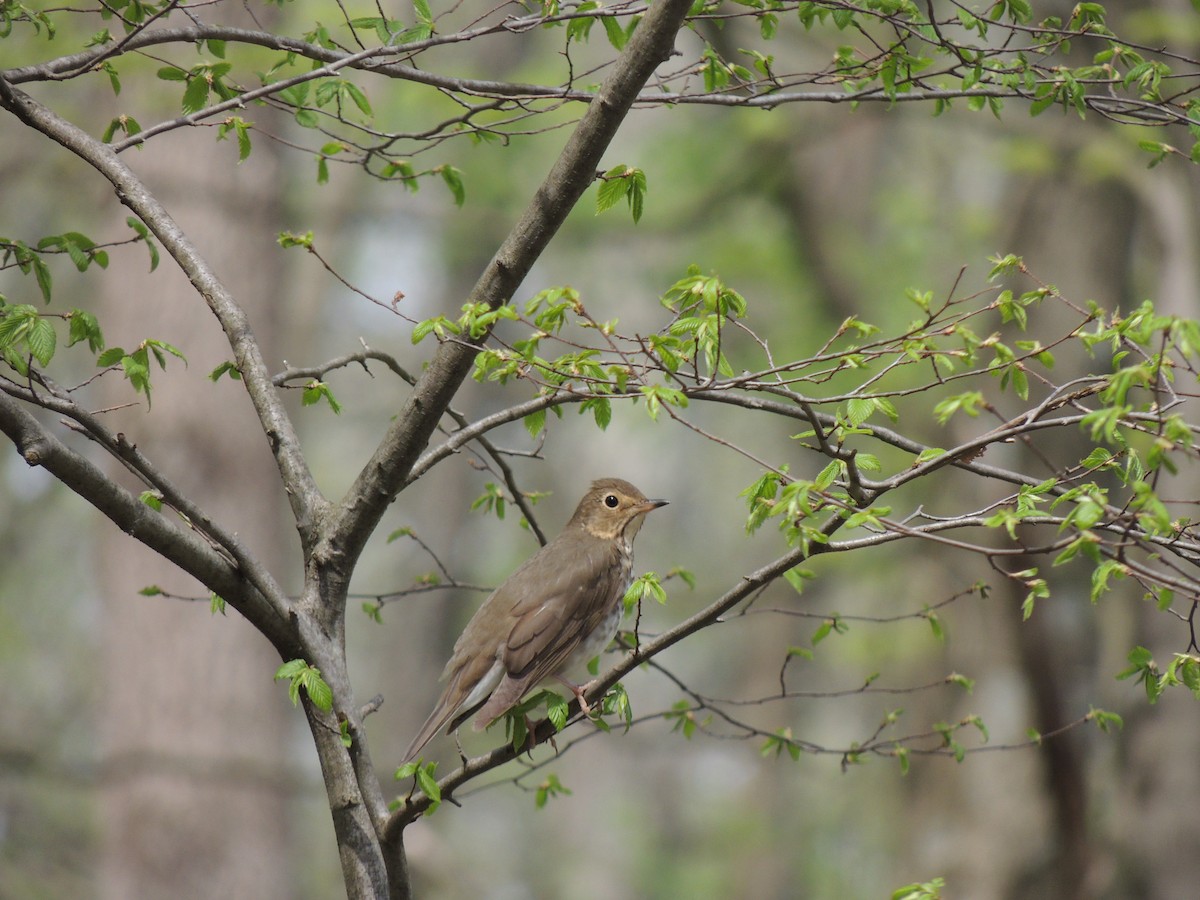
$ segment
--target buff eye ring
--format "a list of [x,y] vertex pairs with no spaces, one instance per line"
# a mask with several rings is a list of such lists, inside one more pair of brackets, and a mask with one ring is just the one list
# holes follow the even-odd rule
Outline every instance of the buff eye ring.
[[609,494],[604,497],[604,504],[610,509],[616,509],[619,504],[619,498],[614,494]]

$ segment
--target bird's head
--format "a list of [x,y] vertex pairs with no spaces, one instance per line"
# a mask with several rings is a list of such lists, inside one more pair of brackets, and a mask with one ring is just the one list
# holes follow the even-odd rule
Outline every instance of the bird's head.
[[649,499],[633,485],[621,479],[605,478],[594,482],[579,504],[568,525],[584,529],[595,537],[607,540],[613,540],[623,535],[626,540],[631,540],[643,522],[645,514],[669,502],[661,499]]

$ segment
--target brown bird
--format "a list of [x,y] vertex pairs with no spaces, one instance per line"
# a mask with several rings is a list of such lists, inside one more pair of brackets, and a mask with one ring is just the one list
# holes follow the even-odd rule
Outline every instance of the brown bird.
[[607,478],[593,482],[562,532],[516,570],[480,607],[457,641],[440,680],[449,681],[441,697],[405,754],[405,762],[413,759],[444,725],[449,733],[478,709],[473,729],[481,730],[516,704],[539,683],[554,676],[568,686],[586,709],[582,689],[561,677],[600,653],[615,636],[622,613],[622,599],[631,581],[633,540],[647,512],[667,504],[666,500],[647,499],[635,486],[621,479]]

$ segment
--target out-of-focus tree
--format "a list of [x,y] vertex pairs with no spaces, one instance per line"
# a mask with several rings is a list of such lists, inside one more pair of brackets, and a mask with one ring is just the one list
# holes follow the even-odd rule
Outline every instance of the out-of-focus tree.
[[[0,5],[10,65],[0,72],[0,104],[27,144],[71,157],[132,213],[118,237],[111,207],[89,221],[28,222],[9,207],[0,246],[9,275],[0,302],[0,427],[27,463],[42,467],[144,546],[203,585],[212,610],[235,609],[276,651],[293,700],[303,706],[321,770],[349,896],[410,896],[405,834],[412,824],[452,800],[513,759],[538,806],[571,789],[545,767],[598,733],[659,720],[684,737],[748,741],[766,756],[835,755],[846,768],[882,756],[907,772],[926,756],[961,760],[983,748],[1044,748],[1057,845],[1052,877],[1017,873],[1062,895],[1094,896],[1106,877],[1087,838],[1076,741],[1087,723],[1109,732],[1121,718],[1074,695],[1055,656],[1088,649],[1062,630],[1063,610],[1102,629],[1104,596],[1129,584],[1158,610],[1170,648],[1154,654],[1129,634],[1127,677],[1144,682],[1150,700],[1200,689],[1194,615],[1200,591],[1189,479],[1198,420],[1193,405],[1200,328],[1174,302],[1092,302],[1093,285],[1056,286],[1053,234],[993,256],[988,281],[897,291],[895,303],[872,312],[857,293],[874,280],[868,237],[819,218],[822,165],[841,165],[784,128],[755,135],[746,115],[794,116],[795,107],[867,106],[998,120],[1065,110],[1063,134],[1094,136],[1097,118],[1125,126],[1156,170],[1135,182],[1144,192],[1200,154],[1200,64],[1181,47],[1161,48],[1110,22],[1099,4],[1080,3],[1056,17],[1014,0],[981,6],[903,2],[684,2],[503,5],[484,13],[415,2],[410,16],[295,4],[291,29],[226,18],[228,4],[121,1],[86,10]],[[509,737],[442,775],[427,758],[398,767],[393,802],[380,772],[399,757],[363,724],[380,705],[354,691],[346,648],[347,611],[390,621],[399,600],[465,583],[466,558],[427,543],[438,468],[464,455],[493,478],[473,505],[500,516],[509,508],[545,543],[526,463],[573,411],[604,433],[636,405],[657,425],[649,438],[678,488],[697,495],[695,540],[714,542],[712,487],[742,496],[745,545],[719,540],[721,565],[707,565],[690,612],[661,629],[644,627],[668,588],[697,581],[686,566],[634,580],[620,659],[587,684],[591,715],[543,691],[505,719]],[[312,159],[318,185],[360,174],[400,204],[432,182],[462,207],[474,177],[496,196],[529,188],[528,204],[486,244],[495,219],[462,228],[459,264],[481,270],[461,304],[377,294],[331,260],[322,227],[279,235],[283,249],[306,254],[413,340],[410,358],[367,341],[317,362],[304,342],[268,353],[256,334],[255,284],[215,268],[202,240],[137,159],[140,148],[216,134],[217,162],[255,164],[265,142]],[[662,289],[649,291],[615,266],[604,274],[616,304],[561,283],[530,291],[527,280],[590,188],[589,211],[633,219],[610,233],[615,259],[653,203],[712,227],[700,202],[727,204],[768,180],[768,205],[791,240],[746,242],[768,267],[796,271],[795,295],[766,297],[711,273],[722,259],[661,260]],[[849,692],[805,668],[850,631],[920,624],[941,641],[947,616],[996,593],[1011,597],[1026,622],[1015,632],[1036,712],[1025,737],[992,744],[986,715],[939,716],[976,682],[951,668],[922,684],[930,653],[908,659],[910,682],[881,684],[875,670]],[[148,434],[166,428],[173,439],[211,423],[203,403],[182,399],[233,385],[256,425],[239,427],[238,454],[260,447],[295,523],[298,564],[273,560],[191,472]],[[230,359],[181,379],[186,395],[158,390],[185,361],[208,353],[168,318],[146,314],[147,334],[129,337],[146,299],[106,286],[127,308],[112,316],[61,276],[68,267],[104,279],[112,256],[137,251],[177,269],[222,330]],[[349,371],[395,380],[368,460],[314,475],[297,416],[333,416],[358,399]],[[391,535],[426,554],[436,573],[358,604],[350,580],[393,501],[418,523]],[[868,580],[870,559],[886,559],[890,578],[924,594],[844,615],[808,602],[839,557]],[[842,694],[907,696],[869,725],[823,735],[791,726],[795,703]],[[621,130],[632,109],[642,116],[703,117],[707,137],[682,139],[674,151],[696,156],[657,185],[646,128]],[[736,693],[713,690],[698,667],[665,652],[680,644],[712,660],[752,635]],[[663,676],[675,696],[653,709],[621,683],[643,666]],[[493,175],[469,171],[454,155],[465,141],[500,160]],[[557,157],[532,173],[517,148],[561,136]],[[1129,233],[1114,227],[1095,269],[1129,279],[1113,246]],[[1042,198],[1017,219],[1031,232],[1068,202]],[[143,85],[156,80],[179,101],[179,115],[159,116]],[[934,575],[919,562],[932,552],[955,554],[964,576]],[[785,313],[808,291],[822,296],[802,333]],[[719,146],[735,115],[749,154],[730,160]],[[261,238],[264,225],[228,212],[225,228]],[[900,181],[906,171],[873,140],[867,150]],[[900,896],[937,896],[941,877],[901,888]],[[694,440],[711,478],[674,446]],[[106,81],[116,100],[94,102],[95,81]],[[150,581],[152,603],[180,603]],[[232,464],[216,453],[203,459],[215,474]],[[715,232],[736,248],[738,221]],[[183,159],[212,177],[203,151]],[[624,161],[605,159],[619,133]],[[112,411],[121,392],[140,408]],[[781,890],[767,879],[752,894]]]

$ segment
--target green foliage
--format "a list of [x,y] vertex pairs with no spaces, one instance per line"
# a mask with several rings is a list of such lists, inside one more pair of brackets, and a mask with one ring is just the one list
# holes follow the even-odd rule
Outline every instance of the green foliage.
[[597,196],[596,212],[599,214],[611,208],[623,198],[627,201],[635,224],[639,221],[642,215],[647,185],[645,174],[641,169],[619,165],[598,176],[600,185]]
[[624,607],[627,612],[637,605],[643,598],[648,596],[661,605],[665,605],[667,601],[667,595],[656,573],[652,571],[648,571],[632,581],[623,598]]
[[151,374],[150,359],[153,358],[160,368],[165,370],[168,354],[186,362],[184,355],[179,349],[168,343],[155,339],[146,339],[135,349],[128,352],[119,346],[105,349],[97,358],[97,366],[104,368],[119,368],[130,383],[136,393],[144,394],[149,405],[151,398]]
[[551,797],[570,796],[573,792],[563,785],[556,774],[548,773],[547,777],[537,786],[535,793],[535,804],[538,809],[543,808]]
[[224,361],[215,368],[208,376],[210,380],[214,382],[219,381],[222,376],[227,376],[232,380],[237,381],[241,380],[241,374],[235,362],[231,361]]
[[[1128,655],[1129,666],[1116,675],[1119,680],[1133,679],[1135,683],[1143,683],[1149,703],[1154,704],[1168,688],[1182,685],[1192,692],[1194,697],[1200,701],[1200,657],[1192,653],[1175,653],[1165,671],[1159,669],[1150,651],[1144,647],[1138,645]],[[1110,723],[1121,724],[1119,717],[1093,710],[1091,716],[1103,729]]]
[[697,710],[686,700],[682,700],[675,703],[669,712],[664,714],[664,719],[672,723],[672,731],[681,734],[684,738],[689,740],[696,734],[697,730],[703,732],[712,721],[712,715],[710,714],[702,718],[697,716]]
[[301,687],[316,708],[324,712],[331,712],[333,703],[332,690],[322,677],[319,669],[311,666],[303,659],[293,659],[281,665],[274,675],[275,682],[286,678],[289,682],[289,696],[294,706],[299,703]]
[[252,149],[250,134],[253,123],[247,121],[239,116],[233,116],[223,121],[218,128],[218,140],[225,140],[231,131],[235,134],[238,150],[238,159],[239,163],[248,158]]
[[330,409],[336,414],[340,414],[341,406],[326,383],[322,381],[314,379],[305,386],[302,393],[302,406],[308,406],[315,405],[323,401],[327,403]]
[[946,887],[946,881],[939,876],[927,882],[909,884],[895,890],[891,896],[892,900],[939,900],[942,896],[941,890]]
[[31,26],[36,36],[40,36],[44,33],[47,40],[53,40],[56,34],[56,27],[53,20],[46,11],[34,9],[16,0],[0,0],[0,39],[8,38],[12,33],[15,25],[20,24]]
[[56,334],[50,321],[42,316],[35,307],[24,304],[0,306],[0,353],[5,361],[22,376],[29,375],[29,364],[31,359],[44,367],[48,365],[55,352]]
[[798,761],[802,751],[801,745],[795,741],[790,728],[785,727],[772,734],[767,736],[760,749],[760,755],[765,757],[773,754],[777,757],[786,752],[793,761]]
[[157,267],[159,262],[159,255],[157,247],[152,238],[148,229],[144,223],[134,217],[130,217],[125,221],[129,227],[134,230],[138,238],[146,244],[150,260],[150,271],[154,271]]
[[427,40],[435,33],[435,23],[427,0],[413,0],[413,8],[416,15],[416,23],[407,27],[400,21],[378,17],[363,17],[352,19],[348,23],[353,29],[372,29],[382,45],[403,45]]
[[849,624],[837,614],[825,618],[809,638],[813,648],[831,634],[846,634],[849,630]]
[[400,781],[412,777],[417,788],[421,790],[430,801],[424,812],[425,817],[433,814],[441,804],[442,800],[440,787],[437,782],[435,775],[437,763],[433,762],[426,763],[419,759],[400,766],[394,773],[394,780]]
[[437,167],[434,171],[440,174],[445,184],[452,194],[456,205],[461,207],[465,201],[465,189],[460,171],[452,165],[445,164]]
[[544,710],[545,718],[550,721],[556,731],[560,731],[565,727],[568,720],[569,702],[555,691],[544,689],[531,694],[503,715],[507,741],[516,751],[524,750],[529,738],[530,715],[540,708]]
[[484,493],[473,501],[470,507],[472,511],[481,510],[486,513],[494,513],[499,520],[504,519],[507,500],[502,487],[490,482],[485,485]]
[[1089,721],[1094,721],[1101,730],[1107,733],[1114,729],[1119,729],[1123,728],[1123,719],[1118,714],[1099,709],[1093,707],[1089,712],[1085,718]]
[[[1089,585],[1092,603],[1134,592],[1169,610],[1177,597],[1166,554],[1195,540],[1189,505],[1170,492],[1167,476],[1194,459],[1195,432],[1179,406],[1192,394],[1200,361],[1200,324],[1160,313],[1149,301],[1124,313],[1066,303],[1054,287],[1038,283],[1024,293],[1010,282],[1029,277],[1020,257],[992,258],[993,287],[966,296],[920,287],[896,294],[881,327],[852,316],[806,356],[780,356],[775,322],[757,334],[746,299],[718,276],[693,265],[661,295],[660,321],[633,335],[591,316],[579,291],[565,284],[501,306],[470,303],[415,323],[410,336],[477,346],[473,375],[483,391],[520,384],[542,405],[522,419],[533,440],[570,404],[604,430],[619,403],[642,404],[651,420],[675,420],[703,434],[702,400],[776,412],[794,434],[783,452],[762,453],[751,441],[725,444],[757,468],[745,475],[748,535],[772,521],[788,551],[777,573],[798,594],[814,575],[804,558],[904,540],[946,540],[986,560],[1016,587],[1025,619],[1051,594],[1044,559]],[[640,104],[697,102],[768,107],[813,87],[844,91],[849,103],[929,98],[934,115],[956,102],[1000,116],[1006,101],[1039,116],[1055,107],[1082,117],[1095,110],[1191,133],[1191,148],[1177,149],[1156,129],[1138,143],[1152,163],[1200,158],[1200,105],[1181,57],[1112,35],[1102,5],[1084,2],[1038,24],[1029,0],[992,0],[976,8],[898,0],[866,0],[860,3],[696,0],[692,56],[637,99]],[[459,136],[495,144],[554,128],[559,120],[536,117],[575,104],[590,89],[569,54],[599,23],[611,48],[625,48],[640,18],[601,1],[527,3],[519,27],[557,35],[569,68],[560,94],[474,80],[462,89],[424,64],[423,49],[474,39],[466,33],[439,35],[457,10],[414,0],[411,13],[391,8],[314,25],[285,51],[255,48],[251,58],[237,36],[155,48],[157,75],[175,93],[188,126],[207,126],[236,143],[239,164],[252,153],[255,103],[281,106],[297,124],[286,136],[316,161],[318,182],[327,183],[333,170],[365,173],[400,198],[433,178],[459,207],[466,199],[463,170],[426,151]],[[67,230],[35,241],[0,239],[0,267],[18,270],[22,303],[0,298],[0,347],[12,391],[69,397],[48,379],[66,322],[66,347],[86,346],[102,368],[120,372],[149,401],[153,365],[184,354],[160,340],[107,349],[98,317],[84,308],[56,309],[55,277],[66,263],[91,276],[107,266],[115,245]],[[903,773],[919,753],[944,753],[961,761],[988,728],[970,714],[918,738],[879,734],[838,751],[845,765],[864,763],[872,753],[896,758]],[[449,109],[432,129],[391,132],[376,75],[399,72],[432,81]],[[1067,429],[1095,445],[1087,457],[1048,460],[1052,478],[987,474],[1003,465],[995,448],[1031,440],[1042,427]],[[905,488],[952,465],[1000,486],[961,518],[929,512]],[[739,47],[715,35],[734,16],[742,20],[738,40],[774,40],[791,23],[813,32],[812,45],[827,47],[818,72],[790,74],[765,47]],[[1200,698],[1200,657],[1176,652],[1163,668],[1140,646],[1118,677],[1142,682],[1150,702],[1179,684]],[[858,641],[861,616],[806,611],[782,666]],[[627,202],[634,224],[646,213],[647,179],[642,169],[620,164],[597,175],[596,214]],[[0,0],[0,38],[56,37],[55,21],[72,12]],[[83,39],[95,51],[78,70],[97,73],[120,93],[120,71],[134,59],[106,27]],[[99,12],[126,34],[177,14],[168,0],[110,0]],[[542,708],[557,730],[567,725],[568,701],[543,691],[505,717],[513,747],[525,748],[529,712]],[[297,658],[279,667],[295,705],[302,685],[316,707],[331,711],[333,694],[316,669]],[[101,131],[117,153],[181,123],[143,124],[122,112]],[[663,718],[688,739],[710,727],[702,699],[677,703]],[[1094,355],[1094,378],[1051,380],[1056,358],[1081,347]],[[785,727],[763,734],[762,753],[797,758],[810,746]],[[396,770],[429,797],[428,814],[442,801],[432,765],[416,762]],[[636,578],[624,598],[627,609],[647,596],[665,603],[664,581],[683,570]],[[628,697],[618,684],[598,705],[596,727],[608,730],[607,716],[633,721]],[[1049,304],[1078,318],[1054,338],[1026,333]],[[897,616],[926,622],[936,641],[947,641],[949,617],[937,603]],[[505,518],[506,488],[490,482],[471,508]],[[326,383],[316,377],[301,387],[301,404],[341,407]],[[941,896],[942,878],[896,890],[899,900]],[[131,217],[132,242],[145,242],[153,270],[160,259],[150,228]],[[552,773],[535,790],[536,806],[570,792]],[[315,251],[310,233],[280,235],[279,245]],[[1103,729],[1121,725],[1119,717],[1094,708],[1086,717]],[[235,362],[223,362],[208,377],[242,378]],[[973,680],[952,672],[943,684],[971,692]],[[141,502],[161,511],[163,493],[147,489]],[[381,621],[381,601],[362,603],[364,614]],[[880,730],[897,725],[902,710],[887,711]],[[225,614],[225,601],[212,593],[209,609]],[[812,334],[786,338],[807,347]]]

